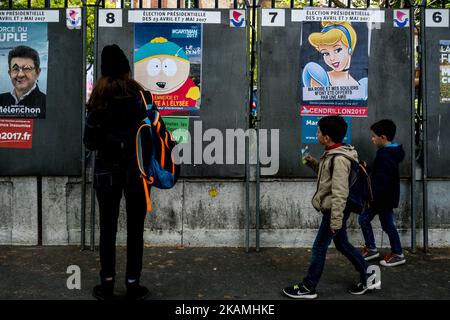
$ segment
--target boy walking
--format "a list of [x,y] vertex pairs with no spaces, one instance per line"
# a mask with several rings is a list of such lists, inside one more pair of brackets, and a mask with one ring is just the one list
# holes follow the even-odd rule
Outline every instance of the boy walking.
[[391,249],[391,253],[387,255],[379,262],[383,266],[391,267],[403,264],[407,261],[403,254],[399,235],[394,224],[393,213],[393,209],[398,207],[400,190],[399,163],[403,161],[405,154],[402,145],[392,142],[396,132],[396,125],[392,120],[384,119],[374,123],[371,127],[371,137],[372,143],[378,147],[371,174],[371,178],[373,198],[370,208],[366,209],[359,217],[359,221],[365,241],[365,245],[361,252],[366,261],[374,259],[378,257],[379,253],[376,246],[371,223],[374,217],[378,214],[383,231],[387,233],[390,243]]
[[[349,243],[346,230],[346,223],[350,215],[349,211],[345,210],[349,189],[349,175],[351,171],[351,163],[348,157],[358,161],[358,156],[354,147],[341,144],[347,130],[347,125],[343,118],[338,116],[328,116],[320,119],[318,125],[317,136],[319,143],[325,147],[325,151],[321,157],[319,162],[311,156],[306,156],[304,159],[313,170],[318,173],[317,184],[317,190],[312,199],[313,208],[322,213],[322,220],[312,250],[312,254],[308,273],[300,283],[283,289],[283,293],[291,298],[300,299],[313,299],[317,297],[316,288],[323,271],[328,247],[333,239],[337,250],[343,254],[353,265],[359,274],[359,282],[350,289],[350,293],[360,295],[371,289],[379,288],[381,284],[379,280],[367,282],[368,275],[366,274],[368,265],[358,250]],[[334,164],[332,177],[330,170],[332,160]]]

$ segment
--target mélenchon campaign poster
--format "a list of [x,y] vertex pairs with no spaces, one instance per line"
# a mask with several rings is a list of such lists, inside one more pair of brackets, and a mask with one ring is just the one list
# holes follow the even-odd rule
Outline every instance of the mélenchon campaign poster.
[[48,55],[48,46],[47,23],[27,23],[0,23],[0,148],[11,148],[28,149],[32,148],[33,118],[45,118],[46,110],[47,75]]
[[198,117],[200,113],[201,91],[202,38],[202,25],[193,23],[153,23],[149,24],[137,23],[135,27],[134,60],[134,78],[152,93],[153,102],[158,108],[162,116],[183,116]]
[[370,35],[369,21],[380,20],[377,14],[373,15],[371,11],[335,9],[324,9],[316,8],[299,12],[302,16],[297,19],[302,22],[300,61],[300,115],[305,116],[321,116],[338,114],[343,116],[360,117],[368,116],[367,100],[368,96],[368,71]]
[[0,23],[0,118],[45,118],[46,110],[47,75],[48,55],[48,46],[47,23]]

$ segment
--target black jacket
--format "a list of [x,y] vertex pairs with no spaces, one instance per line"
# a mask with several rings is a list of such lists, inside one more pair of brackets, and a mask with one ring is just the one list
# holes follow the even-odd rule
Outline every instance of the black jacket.
[[374,208],[387,209],[397,208],[399,203],[400,191],[399,163],[403,161],[405,154],[402,145],[393,144],[393,145],[380,148],[377,152],[371,172],[371,178],[373,197],[373,201],[372,205]]
[[[24,99],[20,101],[18,105],[21,105],[29,107],[40,107],[41,111],[40,117],[45,119],[46,101],[46,95],[40,91],[37,85],[36,88]],[[5,92],[7,93],[0,94],[0,106],[7,106],[16,105],[15,99],[10,92]]]
[[106,108],[93,111],[87,114],[83,140],[87,149],[92,150],[98,150],[96,157],[96,172],[103,171],[118,171],[129,168],[137,169],[136,150],[136,133],[142,121],[147,115],[146,108],[138,97],[126,96],[128,97],[120,97],[110,98],[107,103]]

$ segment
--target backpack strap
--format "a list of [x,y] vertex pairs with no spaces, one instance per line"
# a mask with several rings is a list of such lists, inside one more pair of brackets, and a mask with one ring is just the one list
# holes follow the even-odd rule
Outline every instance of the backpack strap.
[[[362,164],[358,162],[358,164],[359,168],[363,170],[366,176],[368,181],[367,185],[368,189],[368,200],[366,204],[367,208],[370,208],[370,204],[373,199],[373,196],[371,182],[370,176],[366,168],[367,164],[365,161],[360,161],[364,164],[362,166]],[[357,161],[347,155],[342,153],[336,153],[331,155],[332,159],[331,160],[330,171],[330,175],[332,178],[334,167],[334,158],[337,156],[342,156],[346,158],[352,162],[356,162]]]
[[[346,158],[352,162],[356,162],[356,160],[345,154],[341,153],[336,153],[330,156],[333,157],[332,162],[330,166],[330,175],[332,175],[334,167],[334,157],[339,155],[342,156]],[[359,163],[358,161],[359,168],[363,170],[365,174],[369,177],[369,173],[366,168],[367,164],[365,161],[360,160],[360,161]],[[364,164],[362,165],[360,164],[360,162],[362,163]]]
[[[143,184],[146,200],[147,212],[152,212],[151,199],[149,187],[154,183],[154,178],[151,176],[147,176],[143,167],[143,162],[141,142],[141,137],[140,135],[141,131],[144,127],[148,127],[151,139],[153,142],[152,126],[157,126],[159,123],[159,112],[153,105],[148,103],[147,101],[152,101],[150,93],[148,91],[144,91],[140,90],[140,96],[146,108],[148,116],[143,120],[144,123],[140,126],[136,134],[136,152],[138,168],[141,173],[141,176]],[[154,156],[155,152],[155,148],[152,142],[152,157]],[[150,122],[149,116],[152,116],[152,122]]]
[[[143,167],[143,161],[141,143],[141,138],[140,134],[141,130],[145,127],[150,127],[150,124],[144,123],[139,128],[136,134],[136,152],[137,162],[138,168],[141,173],[141,175],[140,176],[143,182],[144,190],[146,198],[147,210],[148,212],[152,212],[150,193],[149,190],[148,185],[152,185],[155,179],[151,176],[147,176]],[[151,128],[149,130],[151,133]]]
[[[154,127],[156,132],[156,138],[153,134],[153,130],[150,126],[150,133],[152,141],[155,139],[159,139],[161,147],[161,153],[160,151],[161,157],[160,162],[163,168],[165,164],[165,158],[164,145],[168,146],[167,135],[164,139],[161,134],[161,122],[159,121],[160,117],[159,111],[157,110],[156,106],[147,103],[148,99],[152,99],[150,92],[146,91],[140,91],[141,97],[147,108],[148,117],[143,121],[146,123]],[[153,154],[155,154],[154,144],[152,144],[153,148]]]
[[158,123],[159,119],[159,113],[156,107],[151,103],[150,104],[146,101],[152,101],[151,96],[151,94],[147,91],[142,91],[141,89],[140,94],[141,98],[146,108],[148,116],[144,121],[149,124],[151,119],[151,124],[154,126]]
[[334,158],[337,156],[342,156],[348,159],[351,163],[356,161],[356,160],[347,155],[343,153],[334,153],[329,157],[333,158],[331,160],[331,164],[329,169],[330,171],[330,176],[332,177],[334,169]]

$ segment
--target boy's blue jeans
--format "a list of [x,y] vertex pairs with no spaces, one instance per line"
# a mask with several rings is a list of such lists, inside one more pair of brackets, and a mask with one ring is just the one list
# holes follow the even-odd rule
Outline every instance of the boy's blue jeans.
[[333,240],[337,250],[343,254],[353,265],[360,274],[360,280],[364,285],[366,284],[367,276],[366,272],[368,267],[367,263],[361,255],[360,252],[349,243],[346,230],[346,223],[350,215],[350,212],[344,212],[343,223],[342,227],[334,235],[331,231],[330,226],[331,212],[323,213],[322,221],[313,246],[310,264],[307,274],[302,283],[309,289],[314,289],[318,284],[324,268],[327,250],[332,240]]
[[370,249],[376,249],[376,246],[372,227],[371,222],[378,213],[383,231],[387,233],[390,243],[392,253],[400,255],[402,252],[402,248],[398,232],[394,224],[394,220],[393,209],[379,210],[375,210],[372,208],[367,208],[359,217],[359,222],[364,238],[366,247]]

